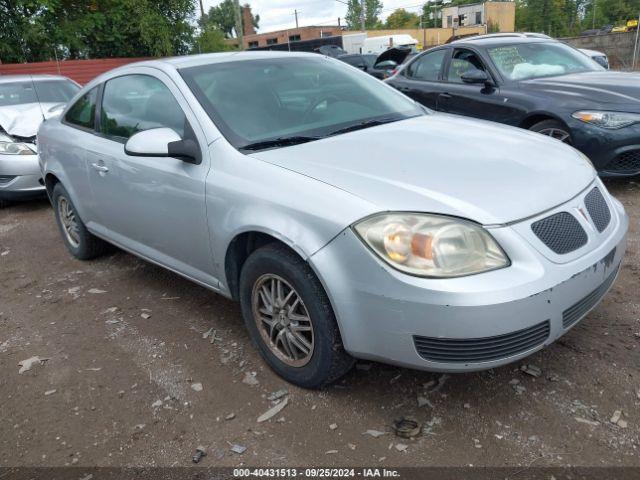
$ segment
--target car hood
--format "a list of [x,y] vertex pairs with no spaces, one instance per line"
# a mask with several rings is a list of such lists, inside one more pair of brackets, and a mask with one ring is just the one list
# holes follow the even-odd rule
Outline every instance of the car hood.
[[30,103],[25,104],[6,106],[0,107],[0,126],[8,135],[23,137],[34,137],[36,134],[40,125],[44,119],[50,118],[60,113],[59,111],[50,112],[49,110],[59,104],[55,103]]
[[527,80],[520,82],[529,88],[552,94],[562,94],[566,99],[567,95],[580,101],[584,99],[589,101],[589,106],[595,102],[602,103],[621,104],[626,109],[636,111],[640,106],[640,74],[629,72],[605,71],[597,71],[565,75],[561,76]]
[[414,211],[438,213],[464,217],[486,225],[507,223],[528,217],[568,201],[593,181],[595,172],[573,148],[542,135],[493,123],[442,114],[431,114],[299,145],[254,153],[255,157],[339,188],[376,205],[376,211]]

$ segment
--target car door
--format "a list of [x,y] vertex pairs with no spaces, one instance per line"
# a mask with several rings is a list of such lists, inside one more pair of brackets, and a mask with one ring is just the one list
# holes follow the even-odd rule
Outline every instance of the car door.
[[[501,93],[493,74],[486,66],[479,53],[467,48],[455,48],[445,67],[445,87],[438,98],[438,109],[445,112],[489,120],[504,123],[513,123],[512,119],[519,114],[517,110]],[[491,78],[492,85],[465,83],[462,79],[462,75],[475,70],[482,70]]]
[[444,91],[445,87],[442,78],[442,71],[448,48],[440,48],[420,55],[389,82],[393,86],[418,102],[432,109],[438,109],[437,101],[440,94]]
[[[205,206],[205,180],[210,165],[207,146],[202,130],[185,100],[171,79],[157,71],[140,67],[135,73],[114,77],[104,83],[101,90],[101,101],[98,106],[98,134],[87,159],[90,183],[95,201],[99,232],[126,248],[208,285],[218,285],[212,277],[213,270]],[[201,164],[192,164],[176,158],[131,156],[125,153],[124,147],[127,139],[137,132],[160,127],[171,128],[183,138],[193,138],[203,153]]]

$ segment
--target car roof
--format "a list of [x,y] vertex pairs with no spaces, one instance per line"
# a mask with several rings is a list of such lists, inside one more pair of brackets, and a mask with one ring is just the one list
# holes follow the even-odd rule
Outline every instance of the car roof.
[[171,66],[176,69],[226,62],[237,61],[246,61],[263,59],[284,58],[290,58],[294,57],[301,58],[317,58],[322,55],[315,53],[279,51],[245,51],[241,52],[230,52],[203,54],[164,58],[160,59],[131,63],[119,68],[122,69],[141,66],[162,67]]
[[10,83],[15,82],[28,81],[61,80],[70,80],[66,77],[57,75],[39,74],[29,75],[31,74],[20,74],[18,75],[0,75],[0,83]]
[[545,36],[531,36],[528,34],[492,34],[473,37],[465,38],[451,42],[450,45],[469,45],[492,46],[509,45],[527,43],[559,43],[555,40]]

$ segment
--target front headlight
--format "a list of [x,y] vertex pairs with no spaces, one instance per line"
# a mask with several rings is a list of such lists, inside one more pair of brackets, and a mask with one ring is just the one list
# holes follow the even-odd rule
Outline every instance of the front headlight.
[[441,278],[470,275],[505,267],[510,264],[508,257],[485,229],[474,223],[456,218],[437,215],[405,213],[384,213],[363,220],[354,226],[357,233],[370,248],[391,266],[411,275]]
[[25,144],[9,142],[0,142],[0,154],[13,155],[35,155],[36,153],[30,148]]
[[640,114],[623,112],[603,111],[579,111],[572,114],[573,118],[607,129],[617,129],[640,122]]

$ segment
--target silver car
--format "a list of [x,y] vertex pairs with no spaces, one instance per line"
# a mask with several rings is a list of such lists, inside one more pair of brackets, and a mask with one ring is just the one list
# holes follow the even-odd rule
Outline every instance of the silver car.
[[61,112],[56,107],[69,101],[80,89],[79,85],[65,77],[46,75],[9,75],[0,77],[0,207],[12,200],[24,200],[45,196],[45,189],[37,158],[36,133],[43,120]]
[[621,204],[609,194],[587,159],[573,148],[538,134],[491,123],[429,112],[402,94],[353,67],[321,55],[266,52],[246,52],[184,57],[133,64],[106,73],[85,87],[60,117],[45,122],[38,133],[41,167],[64,242],[74,257],[87,260],[105,252],[106,241],[240,302],[245,325],[265,361],[282,377],[304,387],[319,387],[343,375],[358,357],[425,370],[456,372],[487,369],[519,360],[562,336],[596,306],[614,282],[624,255],[628,218]]

